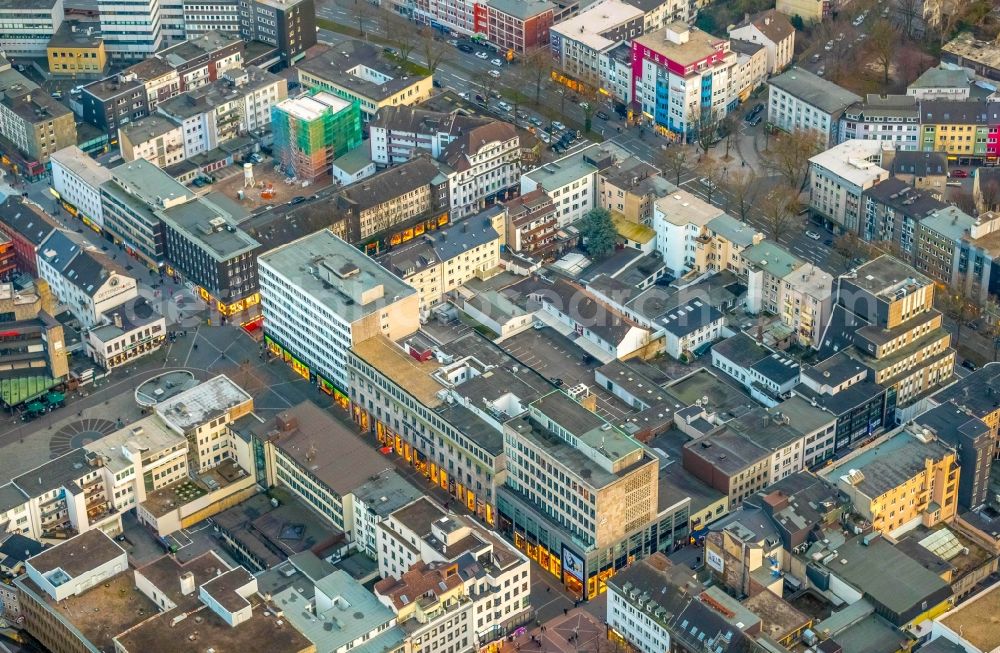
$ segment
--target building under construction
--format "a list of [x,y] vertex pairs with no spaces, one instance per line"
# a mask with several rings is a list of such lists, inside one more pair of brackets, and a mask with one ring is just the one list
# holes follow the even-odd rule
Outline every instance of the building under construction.
[[307,96],[282,101],[273,107],[272,124],[275,157],[281,164],[285,173],[298,179],[312,181],[330,173],[333,160],[360,145],[362,140],[360,107],[356,101],[351,102],[324,91],[319,91]]

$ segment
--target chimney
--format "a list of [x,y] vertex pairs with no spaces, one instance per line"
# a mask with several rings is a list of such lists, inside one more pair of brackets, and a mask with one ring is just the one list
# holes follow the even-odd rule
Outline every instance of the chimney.
[[193,573],[188,571],[179,576],[181,591],[182,595],[188,596],[195,592],[195,581]]

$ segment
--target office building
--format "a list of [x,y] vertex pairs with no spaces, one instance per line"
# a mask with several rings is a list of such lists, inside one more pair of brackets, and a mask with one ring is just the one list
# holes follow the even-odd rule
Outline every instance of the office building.
[[[116,140],[118,128],[147,116],[151,110],[149,96],[145,83],[132,71],[128,71],[85,85],[81,90],[80,102],[82,109],[81,116],[84,121],[107,133]],[[168,84],[167,88],[174,86],[173,94],[179,93],[179,83],[175,79],[173,84]],[[161,61],[154,57],[144,62]]]
[[111,168],[112,179],[101,184],[101,198],[104,216],[104,228],[116,241],[125,247],[126,253],[139,259],[154,270],[165,264],[166,254],[163,223],[159,212],[195,200],[195,195],[163,171],[143,158]]
[[672,23],[664,28],[636,38],[632,44],[633,75],[632,86],[632,101],[640,107],[645,121],[672,138],[686,142],[690,140],[702,122],[716,122],[726,116],[739,102],[734,89],[737,55],[730,48],[729,39],[715,37],[695,27],[690,27],[683,23]]
[[224,316],[236,315],[258,304],[259,300],[256,259],[260,251],[260,243],[236,226],[233,216],[210,200],[200,197],[194,200],[163,208],[157,212],[163,227],[165,255],[175,273],[194,284],[200,297]]
[[177,72],[181,93],[199,88],[222,77],[228,70],[245,66],[245,43],[237,37],[214,32],[206,32],[195,37],[164,49],[156,53],[156,57],[164,61]]
[[843,458],[821,474],[847,495],[860,515],[870,522],[877,532],[896,537],[920,525],[931,527],[941,522],[950,522],[956,514],[958,505],[959,468],[955,449],[923,429],[905,427],[893,431]]
[[64,18],[63,0],[30,0],[26,2],[4,2],[0,7],[0,51],[4,52],[5,57],[21,59],[22,57],[39,58],[45,55],[46,45],[59,31]]
[[[126,163],[138,159],[145,159],[159,168],[163,169],[185,160],[185,134],[181,125],[166,116],[156,113],[129,123],[118,128],[118,143],[122,158]],[[185,95],[182,100],[188,100]]]
[[[547,0],[516,1],[512,0],[488,0],[486,4],[487,40],[501,52],[508,52],[519,55],[538,47],[548,47],[550,40],[550,29],[552,25],[555,5]],[[482,12],[475,8],[477,18]]]
[[67,75],[83,79],[103,76],[108,62],[104,41],[98,29],[85,23],[74,21],[64,21],[55,32],[46,47],[48,70],[54,77]]
[[599,57],[623,41],[629,41],[642,34],[644,14],[642,10],[618,0],[609,0],[586,9],[569,19],[555,24],[550,28],[551,50],[557,64],[557,74],[565,75],[571,89],[577,84],[594,89],[600,88]]
[[918,235],[919,242],[915,258],[915,267],[935,279],[961,291],[972,301],[986,303],[1000,291],[1000,214],[993,212],[982,213],[975,219],[954,206],[947,206],[921,220]]
[[789,70],[768,80],[769,91],[767,121],[776,128],[789,133],[804,131],[814,132],[823,150],[837,143],[840,120],[847,108],[853,104],[861,102],[862,98],[802,68],[794,67]]
[[330,174],[333,160],[361,145],[361,123],[359,105],[355,102],[347,101],[323,90],[304,97],[283,100],[272,108],[272,123],[275,156],[288,174],[302,180],[312,181]]
[[[712,205],[685,190],[678,189],[672,193],[654,202],[653,227],[656,233],[656,245],[666,267],[667,272],[676,278],[680,278],[698,265],[698,241],[702,236],[710,221],[725,214],[723,210]],[[707,267],[707,257],[704,257],[703,267]]]
[[737,39],[764,46],[766,53],[767,66],[765,71],[769,75],[779,74],[791,64],[795,48],[795,30],[786,16],[776,10],[771,9],[746,19],[734,28],[729,30],[728,34],[731,39]]
[[249,41],[258,41],[276,49],[276,62],[286,67],[300,61],[304,56],[306,51],[317,44],[316,12],[314,0],[254,0],[239,4],[240,26],[240,38]]
[[393,339],[410,335],[417,329],[419,318],[419,295],[412,287],[328,230],[323,230],[263,254],[258,258],[264,322],[265,341],[272,353],[290,362],[294,370],[330,394],[336,393],[346,399],[348,350],[362,340],[381,334]]
[[138,0],[133,3],[125,3],[118,0],[98,0],[98,10],[100,18],[101,31],[107,53],[112,62],[128,62],[141,61],[154,55],[162,45],[160,0]]
[[990,474],[994,457],[995,443],[988,425],[969,411],[959,406],[955,401],[951,399],[913,418],[914,429],[922,429],[929,432],[956,451],[959,470],[958,507],[961,512],[977,509],[986,503],[988,496]]
[[79,218],[89,227],[99,232],[103,227],[103,210],[100,191],[101,185],[112,178],[109,170],[87,155],[74,144],[51,154],[52,174],[52,187],[62,207],[75,217]]
[[406,105],[384,107],[375,119],[369,123],[371,158],[378,166],[387,166],[411,160],[417,150],[425,151],[434,159],[441,157],[451,143],[466,132],[496,122],[491,119],[465,115],[460,112],[446,113],[421,109]]
[[889,177],[889,172],[880,166],[882,153],[882,142],[871,140],[849,140],[812,157],[809,161],[810,210],[839,233],[862,234],[865,227],[865,209],[861,193]]
[[[580,598],[593,597],[604,591],[607,580],[631,560],[649,556],[671,541],[673,528],[661,529],[658,491],[658,461],[646,448],[560,391],[554,391],[529,404],[526,419],[511,420],[504,425],[504,449],[507,459],[507,475],[498,500],[499,530],[547,570],[557,576],[570,593]],[[659,529],[654,537],[650,528]]]
[[433,90],[433,75],[402,75],[394,62],[387,60],[381,49],[375,45],[352,40],[347,40],[326,48],[316,55],[297,64],[298,80],[305,89],[327,91],[351,103],[357,103],[365,122],[372,121],[385,107],[414,105],[429,99]]
[[31,179],[37,178],[50,169],[50,157],[54,152],[77,143],[76,125],[73,112],[41,91],[16,92],[8,89],[0,100],[0,141],[15,171]]

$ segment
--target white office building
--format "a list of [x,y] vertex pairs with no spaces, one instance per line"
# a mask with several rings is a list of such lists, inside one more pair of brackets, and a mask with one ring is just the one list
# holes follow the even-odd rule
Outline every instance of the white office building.
[[7,57],[26,57],[45,58],[47,45],[62,23],[64,17],[63,0],[24,0],[20,2],[5,2],[0,5],[0,48]]
[[889,172],[880,166],[882,155],[883,142],[873,140],[849,140],[810,158],[809,174],[810,209],[822,217],[838,231],[859,234],[863,225],[862,215],[864,208],[862,192],[889,177]]
[[702,200],[686,190],[678,189],[674,192],[654,202],[653,226],[656,233],[656,246],[662,257],[668,273],[678,279],[695,267],[699,240],[710,220],[724,214],[723,210]]
[[103,226],[103,211],[100,193],[100,186],[111,179],[110,171],[95,161],[78,147],[73,145],[53,153],[50,158],[52,169],[52,189],[60,201],[72,207],[77,213],[77,217],[96,230],[101,230]]
[[149,58],[162,47],[160,0],[98,0],[98,8],[101,24],[101,31],[108,57],[113,61],[139,61]]
[[414,333],[419,328],[419,296],[416,290],[359,250],[326,229],[262,254],[258,259],[261,301],[264,323],[265,341],[273,353],[290,359],[297,372],[321,385],[330,384],[344,393],[348,387],[347,368],[348,350],[356,343],[379,334],[395,340]]
[[830,147],[837,142],[840,119],[847,107],[862,100],[859,96],[802,68],[794,67],[784,73],[768,80],[769,94],[767,120],[775,127],[786,132],[811,131],[816,134],[824,148]]

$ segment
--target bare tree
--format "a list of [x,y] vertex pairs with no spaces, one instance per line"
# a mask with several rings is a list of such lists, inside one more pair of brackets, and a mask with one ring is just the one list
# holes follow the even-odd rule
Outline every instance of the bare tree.
[[760,180],[751,167],[734,171],[728,175],[723,188],[728,192],[740,220],[746,222],[756,194],[756,187]]
[[1000,210],[1000,179],[992,178],[979,185],[979,190],[978,205],[982,212],[996,211]]
[[600,96],[596,89],[589,86],[583,86],[578,92],[579,100],[578,105],[584,113],[584,133],[588,133],[591,131],[593,114],[595,113]]
[[809,159],[821,151],[822,145],[821,138],[817,132],[810,130],[800,130],[790,133],[780,133],[771,138],[767,148],[761,155],[765,166],[773,172],[783,177],[791,188],[800,189],[804,186],[809,168]]
[[408,63],[411,54],[421,42],[419,33],[415,25],[401,15],[388,11],[381,11],[378,15],[381,29],[390,39],[397,48],[400,61],[404,64]]
[[491,75],[484,71],[474,75],[472,81],[476,82],[483,90],[484,102],[483,101],[484,106],[488,106],[491,98],[497,87],[499,82],[499,80]]
[[424,27],[420,32],[420,41],[422,53],[426,61],[426,65],[429,71],[433,74],[447,57],[451,52],[451,48],[444,42],[435,38],[434,30],[429,27]]
[[939,310],[956,323],[953,347],[958,348],[963,326],[968,322],[978,317],[981,311],[980,307],[966,297],[961,288],[949,287],[944,290],[935,293],[935,302]]
[[702,151],[706,156],[710,148],[717,141],[718,123],[710,111],[701,115],[695,129],[695,142]]
[[951,200],[959,209],[972,216],[976,216],[978,213],[978,208],[975,200],[971,192],[960,190],[951,196]]
[[704,155],[698,165],[698,171],[703,181],[702,185],[706,196],[706,200],[710,205],[720,188],[726,177],[726,171],[724,165],[709,155]]
[[775,242],[779,242],[781,237],[793,229],[801,220],[798,215],[799,208],[798,193],[790,188],[776,187],[763,198],[759,203],[768,237]]
[[359,33],[367,40],[368,35],[365,29],[369,22],[374,20],[378,12],[376,7],[368,0],[354,0],[353,6],[351,10],[354,14]]
[[550,78],[552,69],[552,56],[548,47],[535,47],[528,50],[522,55],[520,67],[524,77],[524,81],[532,86],[534,90],[534,99],[536,106],[541,104],[541,94],[544,81]]
[[662,171],[669,174],[674,180],[674,184],[679,186],[681,177],[685,171],[691,169],[693,157],[689,149],[685,145],[677,144],[662,150],[658,160]]
[[899,21],[905,36],[911,38],[913,31],[913,27],[915,20],[921,17],[922,0],[896,0],[896,12],[899,17]]
[[881,66],[883,74],[883,91],[889,86],[889,73],[900,42],[900,36],[898,30],[887,20],[883,19],[876,22],[872,29],[868,42],[869,46],[869,51],[873,59]]

